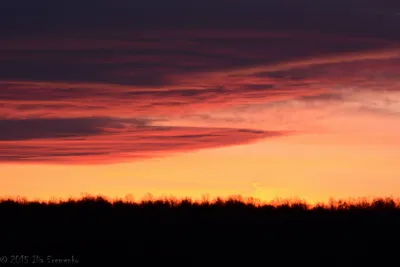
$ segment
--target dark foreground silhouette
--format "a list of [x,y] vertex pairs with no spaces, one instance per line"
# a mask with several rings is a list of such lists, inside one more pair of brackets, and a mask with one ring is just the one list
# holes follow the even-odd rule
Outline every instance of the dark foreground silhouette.
[[11,261],[30,264],[34,261],[41,266],[49,264],[60,266],[72,265],[77,266],[396,266],[400,265],[400,203],[391,199],[378,199],[370,202],[362,201],[348,203],[341,201],[327,205],[319,205],[312,207],[302,202],[283,202],[278,205],[260,205],[255,202],[232,198],[224,201],[220,199],[210,202],[199,203],[188,200],[166,200],[143,201],[139,203],[118,201],[112,202],[100,197],[86,197],[79,200],[71,200],[63,202],[34,202],[10,200],[3,200],[0,204],[1,243],[0,248],[0,263],[6,260],[11,267]]

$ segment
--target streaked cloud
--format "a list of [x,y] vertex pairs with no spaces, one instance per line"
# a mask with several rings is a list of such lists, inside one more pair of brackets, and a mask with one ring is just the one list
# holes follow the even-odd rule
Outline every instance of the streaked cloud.
[[274,131],[260,131],[248,129],[178,127],[152,126],[149,122],[138,119],[85,118],[77,119],[39,119],[17,120],[0,120],[0,127],[5,130],[0,133],[0,162],[37,162],[110,163],[130,160],[136,158],[160,156],[164,156],[170,153],[183,152],[207,148],[250,143],[260,139],[286,135],[290,133]]
[[112,3],[103,1],[79,3],[75,1],[19,1],[0,3],[0,6],[0,125],[1,161],[85,162],[126,160],[197,149],[240,144],[291,132],[313,131],[317,129],[314,121],[325,120],[339,113],[371,113],[394,117],[398,114],[400,83],[400,37],[397,27],[396,4],[357,0],[320,2],[313,0],[301,1],[230,1],[229,5],[208,1],[197,2],[192,5],[180,0],[166,4],[161,1],[136,2],[117,0]]

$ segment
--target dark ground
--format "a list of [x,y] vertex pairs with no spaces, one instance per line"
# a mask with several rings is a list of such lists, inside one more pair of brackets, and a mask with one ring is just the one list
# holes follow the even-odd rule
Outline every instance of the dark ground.
[[[309,208],[306,204],[300,203],[284,204],[277,206],[258,206],[235,200],[204,204],[196,204],[189,201],[178,203],[170,201],[144,202],[139,204],[119,202],[112,203],[100,198],[86,198],[79,201],[72,201],[59,204],[48,204],[29,202],[4,201],[0,203],[0,224],[2,231],[0,239],[0,262],[3,256],[7,256],[8,266],[16,266],[9,261],[24,260],[31,263],[34,258],[40,267],[47,265],[48,256],[63,259],[74,257],[76,266],[341,266],[400,266],[400,204],[390,199],[353,204],[339,203],[329,206]],[[12,255],[24,255],[30,258],[16,258]],[[59,262],[56,266],[69,266]]]

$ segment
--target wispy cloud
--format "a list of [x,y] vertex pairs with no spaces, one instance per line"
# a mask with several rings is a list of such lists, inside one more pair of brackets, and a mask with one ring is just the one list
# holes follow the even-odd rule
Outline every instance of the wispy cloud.
[[[315,118],[327,118],[336,112],[374,112],[381,115],[396,116],[400,81],[397,70],[400,66],[400,36],[397,30],[398,18],[392,14],[397,4],[360,1],[329,1],[322,4],[317,1],[253,1],[249,3],[239,0],[231,1],[228,6],[209,1],[201,1],[192,6],[183,1],[174,1],[166,5],[163,1],[135,2],[118,0],[112,3],[103,1],[81,3],[75,2],[21,1],[0,4],[0,112],[0,137],[1,161],[87,162],[92,160],[113,161],[195,149],[238,144],[284,134],[286,130],[294,131],[313,130],[307,123]],[[377,107],[370,103],[376,95],[385,96]],[[252,128],[241,132],[239,128]]]
[[163,156],[170,153],[183,152],[206,148],[250,143],[263,138],[282,136],[290,133],[274,131],[261,131],[246,129],[179,127],[152,126],[145,121],[138,119],[83,118],[77,119],[40,119],[18,120],[0,120],[0,127],[5,130],[0,135],[0,162],[41,162],[110,163],[144,157]]

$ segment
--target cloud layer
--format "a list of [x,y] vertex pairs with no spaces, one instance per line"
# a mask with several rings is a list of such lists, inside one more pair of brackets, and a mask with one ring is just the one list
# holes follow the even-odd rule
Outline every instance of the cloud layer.
[[4,130],[0,135],[0,141],[2,145],[0,149],[0,160],[7,162],[17,162],[26,161],[30,162],[89,163],[105,163],[125,161],[137,158],[157,156],[161,156],[169,152],[178,152],[230,145],[249,143],[264,138],[280,136],[288,134],[284,132],[270,132],[245,129],[181,127],[172,127],[152,126],[141,120],[100,118],[81,118],[77,119],[39,119],[17,120],[0,120],[0,125]]
[[[31,1],[19,0],[0,4],[0,123],[0,162],[110,162],[163,155],[173,152],[240,144],[270,137],[288,134],[278,125],[282,120],[270,120],[265,123],[270,127],[253,127],[261,119],[265,121],[268,116],[256,116],[262,105],[264,114],[277,117],[283,112],[300,113],[318,103],[318,109],[322,110],[333,102],[341,106],[354,102],[372,112],[395,115],[398,110],[397,94],[400,90],[400,36],[397,26],[400,22],[399,5],[395,2],[360,1],[294,1],[249,1],[235,0],[228,3],[204,1],[189,4],[185,1],[162,2],[158,0],[142,2],[122,1],[88,1],[83,4],[76,1]],[[378,108],[369,104],[378,94],[393,101],[381,101]],[[250,130],[242,131],[243,126],[256,118]],[[253,110],[252,114],[247,113],[237,114],[242,109]],[[283,102],[285,107],[292,105],[290,109],[278,108]],[[304,103],[294,107],[293,103]]]

